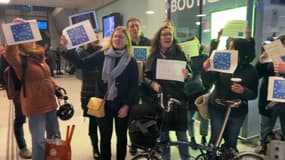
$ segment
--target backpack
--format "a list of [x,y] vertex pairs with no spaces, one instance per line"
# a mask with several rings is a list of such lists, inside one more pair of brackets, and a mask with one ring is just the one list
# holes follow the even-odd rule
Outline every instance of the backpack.
[[[13,100],[19,101],[20,92],[22,85],[23,83],[24,84],[26,67],[27,65],[27,61],[25,56],[21,56],[22,60],[22,67],[23,69],[22,80],[18,79],[16,73],[12,67],[7,62],[6,65],[7,65],[3,72],[1,71],[3,75],[3,84],[4,88],[6,91],[8,99]],[[26,92],[25,85],[24,85],[23,85],[24,93],[24,97],[26,96]],[[0,65],[4,65],[4,62],[2,61],[3,63]],[[3,69],[3,66],[2,67]]]

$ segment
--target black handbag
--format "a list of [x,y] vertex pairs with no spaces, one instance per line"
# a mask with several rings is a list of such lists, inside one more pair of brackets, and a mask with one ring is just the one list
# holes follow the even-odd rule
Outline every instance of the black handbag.
[[[187,66],[188,70],[191,70],[192,72],[192,78],[188,79],[184,82],[184,93],[188,96],[190,96],[198,94],[202,94],[206,91],[206,87],[204,86],[202,81],[201,76],[202,65],[204,60],[208,58],[207,57],[206,55],[199,55],[201,56],[193,57],[192,56],[191,60]],[[191,67],[190,69],[188,68]]]
[[194,95],[195,94],[202,93],[206,90],[205,86],[204,86],[202,81],[200,75],[198,76],[194,76],[194,77],[189,79],[184,82],[184,93],[188,96]]

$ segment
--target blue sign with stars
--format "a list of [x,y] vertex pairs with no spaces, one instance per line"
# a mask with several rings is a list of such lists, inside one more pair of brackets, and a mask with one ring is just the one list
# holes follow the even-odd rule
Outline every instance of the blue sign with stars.
[[19,23],[21,24],[16,24],[11,26],[11,29],[13,37],[15,42],[30,40],[34,39],[34,37],[31,27],[29,23]]
[[284,99],[285,101],[285,80],[274,80],[273,89],[273,93],[272,97],[278,99]]
[[231,63],[231,54],[227,52],[216,52],[213,59],[213,66],[215,69],[228,70],[230,69]]
[[134,48],[134,56],[137,61],[146,61],[147,57],[147,49],[149,48]]
[[89,37],[88,37],[86,32],[83,26],[82,25],[77,27],[76,27],[67,31],[67,33],[70,38],[71,42],[73,46],[81,44],[85,42],[89,41]]
[[285,56],[282,56],[280,57],[283,62],[285,62]]

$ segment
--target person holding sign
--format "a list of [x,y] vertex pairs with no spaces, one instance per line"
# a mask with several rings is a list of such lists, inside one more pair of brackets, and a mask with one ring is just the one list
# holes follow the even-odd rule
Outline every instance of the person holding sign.
[[[186,132],[187,128],[187,108],[186,103],[187,99],[184,90],[184,80],[192,76],[186,68],[186,58],[184,53],[181,49],[173,35],[173,29],[167,26],[163,26],[158,30],[153,39],[151,47],[150,55],[147,60],[146,64],[145,73],[145,78],[144,83],[153,89],[153,98],[158,93],[162,91],[164,96],[167,97],[171,96],[181,101],[181,105],[175,105],[170,112],[162,112],[163,116],[161,124],[160,141],[169,141],[169,131],[172,130],[176,131],[176,135],[178,140],[183,141],[188,141]],[[179,74],[185,79],[181,81],[176,80],[158,79],[157,66],[159,60],[164,60],[168,60],[168,64],[172,59],[174,66],[176,61],[185,62],[184,64],[185,68],[181,69]],[[181,159],[186,160],[190,159],[189,151],[187,146],[178,146]],[[166,160],[170,160],[170,149],[166,146],[162,146],[162,158]],[[159,101],[155,100],[153,102],[153,106],[157,106]],[[170,67],[175,67],[171,66],[167,66]]]
[[[23,114],[28,117],[28,122],[32,140],[32,159],[37,160],[41,160],[45,159],[45,135],[49,138],[56,137],[60,137],[59,122],[58,124],[57,110],[58,104],[54,93],[60,89],[52,79],[49,67],[45,61],[44,52],[44,48],[40,46],[36,45],[35,41],[26,42],[22,42],[18,41],[18,44],[7,45],[5,55],[8,63],[12,66],[15,71],[17,76],[22,82],[20,97],[21,105]],[[17,18],[12,21],[18,24],[23,24],[27,22],[20,18]],[[62,93],[59,98],[63,98]],[[21,32],[25,32],[25,30],[21,30]]]
[[[231,113],[222,138],[224,139],[224,148],[231,150],[237,150],[237,140],[239,133],[241,127],[245,119],[248,112],[248,100],[256,99],[258,90],[258,77],[256,72],[254,68],[250,63],[251,59],[249,58],[251,54],[254,54],[251,46],[246,39],[237,38],[239,39],[233,39],[230,49],[238,51],[238,65],[233,74],[229,73],[225,73],[214,71],[210,71],[208,70],[212,62],[208,59],[203,63],[203,67],[202,78],[204,84],[210,86],[215,85],[213,92],[210,97],[209,102],[209,111],[211,122],[211,133],[210,144],[214,144],[217,138],[221,128],[227,109],[227,107],[217,104],[215,100],[218,99],[222,99],[229,100],[238,99],[242,100],[241,105],[237,108],[233,108]],[[241,82],[232,83],[231,78],[241,79]]]
[[[98,67],[94,67],[90,68],[83,68],[82,71],[82,76],[81,97],[81,107],[83,111],[83,116],[89,118],[89,121],[88,134],[90,138],[92,146],[93,152],[93,158],[96,160],[100,159],[100,154],[98,144],[99,140],[99,136],[97,133],[98,128],[97,119],[95,116],[88,115],[87,112],[88,109],[87,106],[90,97],[95,96],[96,86],[100,72]],[[79,62],[80,64],[80,59],[82,59],[96,53],[98,51],[103,48],[100,44],[99,35],[95,32],[97,39],[97,40],[90,43],[84,45],[79,53],[78,53],[73,50],[74,52],[70,53],[62,52],[62,56],[77,67],[81,69],[78,64]]]
[[[106,47],[95,53],[85,58],[79,60],[77,66],[83,69],[94,68],[99,68],[100,74],[98,74],[98,80],[96,81],[95,96],[101,98],[105,98],[105,116],[97,119],[101,136],[100,143],[100,148],[101,154],[100,159],[107,160],[111,160],[111,141],[113,129],[113,121],[115,124],[115,130],[117,138],[116,157],[117,160],[125,160],[127,148],[127,130],[128,126],[129,112],[134,104],[137,96],[138,88],[138,70],[136,61],[133,57],[133,53],[130,36],[126,28],[118,25],[114,30]],[[66,47],[67,40],[62,35],[61,44]],[[72,50],[67,50],[68,53],[72,52]]]
[[[130,34],[131,40],[133,46],[139,46],[139,48],[135,48],[134,49],[135,58],[141,55],[138,53],[137,52],[145,53],[146,54],[141,57],[147,57],[147,52],[144,51],[149,49],[147,48],[140,48],[142,46],[150,46],[150,42],[151,43],[149,39],[143,35],[141,28],[141,23],[139,19],[134,17],[127,20],[127,24],[126,25],[128,30]],[[147,59],[145,58],[141,58],[141,60],[138,60],[137,63],[139,70],[139,91],[137,101],[136,103],[139,104],[139,101],[144,99],[145,100],[147,98],[143,97],[144,95],[147,96],[147,92],[148,92],[146,87],[142,85],[141,81],[142,81],[144,66],[144,61]],[[137,151],[136,147],[132,144],[131,143],[129,150],[129,152],[133,155],[134,155],[138,152]]]
[[[259,113],[261,115],[260,132],[260,147],[258,147],[255,151],[261,154],[266,154],[267,147],[267,143],[266,140],[268,135],[272,132],[277,121],[278,116],[279,117],[283,134],[284,137],[285,133],[285,113],[284,104],[282,103],[275,103],[279,105],[278,106],[276,105],[269,108],[268,109],[268,105],[271,102],[267,100],[269,76],[281,75],[283,76],[285,72],[285,64],[284,62],[280,63],[274,63],[266,61],[264,60],[268,59],[268,53],[262,47],[262,52],[260,56],[259,55],[259,60],[255,66],[258,73],[260,79],[262,79],[259,92],[259,97],[258,101]],[[277,40],[281,40],[282,43],[285,47],[285,35],[281,35],[283,36],[279,36]]]

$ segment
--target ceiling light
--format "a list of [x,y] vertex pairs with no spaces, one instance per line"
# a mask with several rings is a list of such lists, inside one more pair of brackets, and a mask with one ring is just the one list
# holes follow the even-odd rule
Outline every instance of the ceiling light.
[[9,3],[11,1],[9,0],[0,0],[0,3]]
[[195,16],[200,17],[204,17],[208,15],[204,14],[198,14]]
[[152,11],[148,10],[150,11],[146,11],[146,14],[154,14],[156,12]]

